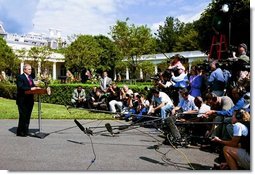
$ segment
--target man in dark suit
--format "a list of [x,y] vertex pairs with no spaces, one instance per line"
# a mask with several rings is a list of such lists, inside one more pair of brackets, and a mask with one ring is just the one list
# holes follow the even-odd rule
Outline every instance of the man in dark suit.
[[18,107],[19,115],[19,119],[17,131],[16,135],[19,136],[24,137],[28,135],[28,131],[31,115],[33,109],[34,101],[34,95],[32,94],[25,94],[25,91],[39,89],[39,87],[35,87],[35,85],[31,76],[32,69],[30,65],[29,64],[25,64],[23,68],[23,71],[24,73],[18,76],[17,79],[17,96],[16,103]]

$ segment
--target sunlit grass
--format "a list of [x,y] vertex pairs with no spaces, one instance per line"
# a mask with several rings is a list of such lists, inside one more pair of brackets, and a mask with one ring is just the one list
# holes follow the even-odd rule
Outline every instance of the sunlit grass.
[[[41,115],[43,119],[75,119],[73,118],[80,119],[101,119],[99,120],[108,119],[112,119],[112,115],[103,113],[98,113],[90,112],[84,109],[77,109],[73,108],[67,109],[65,106],[52,104],[42,103],[41,110],[42,114]],[[0,119],[18,119],[18,108],[16,104],[16,101],[14,100],[7,99],[0,97]],[[37,119],[38,117],[38,104],[39,103],[35,102],[32,114],[32,119]]]

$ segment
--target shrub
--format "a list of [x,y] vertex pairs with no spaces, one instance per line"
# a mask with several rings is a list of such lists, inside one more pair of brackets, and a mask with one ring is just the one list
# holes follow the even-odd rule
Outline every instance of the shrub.
[[[87,94],[94,86],[98,86],[99,85],[91,84],[51,84],[50,86],[51,90],[51,94],[50,96],[46,95],[41,95],[41,100],[43,103],[47,103],[65,105],[70,105],[71,101],[72,95],[73,90],[79,85],[81,85],[85,90]],[[16,85],[3,83],[0,83],[0,97],[3,97],[9,99],[16,99],[16,92],[17,90]],[[151,87],[147,85],[128,85],[130,89],[132,89],[134,93],[135,92],[143,93],[143,94],[147,95],[148,92],[144,89],[147,89],[144,87]],[[39,100],[38,99],[36,95],[35,96],[35,101]],[[119,87],[123,87],[124,86],[120,84]]]

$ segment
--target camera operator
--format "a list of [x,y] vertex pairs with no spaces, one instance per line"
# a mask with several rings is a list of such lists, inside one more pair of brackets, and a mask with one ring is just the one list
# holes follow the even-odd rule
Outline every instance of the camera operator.
[[241,43],[238,47],[238,54],[236,58],[235,51],[233,55],[234,60],[232,59],[229,60],[233,61],[232,71],[233,77],[233,81],[234,81],[240,84],[241,83],[242,85],[242,81],[245,79],[249,79],[250,77],[250,59],[248,55],[247,57],[247,45],[243,43]]
[[176,105],[179,103],[179,102],[181,98],[178,94],[179,89],[182,88],[187,88],[188,86],[188,76],[186,72],[185,73],[185,68],[182,63],[186,60],[184,57],[178,54],[177,54],[172,57],[173,60],[168,62],[169,65],[167,70],[166,71],[171,75],[168,77],[171,77],[170,80],[172,84],[170,92],[171,91],[169,95],[172,97],[175,106]]
[[171,76],[170,74],[165,71],[162,73],[163,72],[156,74],[158,75],[154,75],[156,76],[151,78],[154,80],[154,87],[157,88],[162,91],[168,94],[169,94],[170,87],[172,84],[172,82],[171,82],[169,77]]
[[214,60],[210,65],[212,71],[209,77],[208,82],[209,87],[212,93],[216,94],[218,96],[222,96],[224,95],[224,91],[226,86],[226,81],[222,70],[219,66],[219,64],[217,60]]

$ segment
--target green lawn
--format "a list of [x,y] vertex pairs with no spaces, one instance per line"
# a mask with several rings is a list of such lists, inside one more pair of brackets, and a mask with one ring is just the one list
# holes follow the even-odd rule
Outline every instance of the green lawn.
[[[90,112],[84,109],[77,109],[71,108],[67,110],[66,106],[60,105],[56,105],[52,104],[42,103],[41,112],[42,110],[42,119],[75,119],[73,118],[80,119],[97,119],[101,120],[108,119],[112,119],[112,115],[108,114],[100,113]],[[7,99],[0,97],[0,119],[18,119],[18,109],[16,103],[16,101],[14,100]],[[38,104],[39,103],[35,102],[32,114],[32,119],[37,119],[38,117]]]

